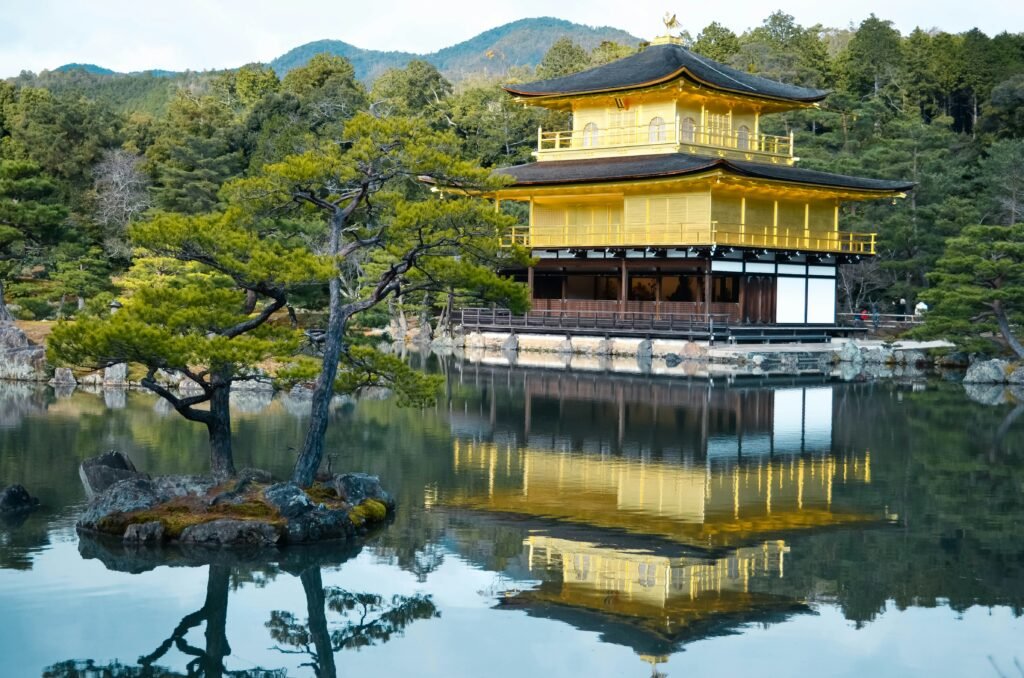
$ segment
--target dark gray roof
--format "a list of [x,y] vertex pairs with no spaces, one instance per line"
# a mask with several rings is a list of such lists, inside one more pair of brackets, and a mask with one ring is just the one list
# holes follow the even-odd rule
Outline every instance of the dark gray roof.
[[697,174],[720,169],[733,174],[778,181],[818,185],[818,186],[890,193],[913,189],[913,182],[854,177],[789,166],[715,158],[676,153],[663,154],[612,158],[537,162],[500,169],[496,173],[515,178],[514,186],[551,185],[579,183],[593,183]]
[[638,53],[601,66],[567,76],[518,85],[506,85],[504,89],[513,94],[525,97],[619,91],[663,83],[682,77],[720,90],[753,96],[801,102],[821,101],[829,92],[781,83],[744,72],[724,65],[697,54],[680,45],[666,44],[650,46]]

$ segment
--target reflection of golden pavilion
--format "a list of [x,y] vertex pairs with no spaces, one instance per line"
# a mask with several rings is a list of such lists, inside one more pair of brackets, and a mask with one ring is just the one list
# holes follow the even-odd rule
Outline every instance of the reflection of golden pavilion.
[[486,486],[450,497],[445,503],[474,509],[530,515],[666,538],[686,543],[711,546],[731,545],[764,534],[874,520],[878,517],[832,509],[833,487],[846,483],[871,483],[870,454],[757,459],[745,464],[712,464],[692,466],[555,451],[456,440],[453,449],[456,472],[486,474]]
[[719,558],[669,557],[640,551],[618,550],[589,543],[534,534],[525,540],[530,569],[556,570],[560,573],[562,586],[557,596],[565,602],[587,602],[592,598],[604,608],[612,607],[629,614],[647,614],[654,610],[693,609],[694,600],[710,599],[725,600],[732,594],[750,593],[750,579],[756,577],[782,577],[784,573],[784,555],[790,550],[782,540],[767,541],[757,546],[738,548]]
[[[665,556],[647,552],[616,549],[587,542],[535,534],[525,540],[530,570],[542,583],[535,589],[516,593],[501,601],[504,607],[526,609],[531,615],[560,619],[581,628],[601,631],[603,640],[629,646],[642,655],[665,655],[687,640],[728,631],[737,624],[755,620],[779,619],[808,609],[797,600],[752,590],[752,580],[782,579],[787,548],[782,540],[765,541],[758,545],[733,549],[721,557]],[[667,657],[659,656],[651,664],[665,661]]]

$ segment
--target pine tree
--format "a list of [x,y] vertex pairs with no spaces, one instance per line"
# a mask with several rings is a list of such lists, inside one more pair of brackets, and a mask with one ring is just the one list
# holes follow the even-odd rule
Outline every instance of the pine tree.
[[147,153],[154,180],[153,190],[155,205],[160,209],[187,214],[196,214],[214,209],[219,205],[218,191],[225,181],[241,172],[243,168],[243,158],[239,136],[232,112],[228,106],[212,97],[195,97],[187,93],[180,93],[173,102],[161,131]]
[[289,205],[300,214],[320,214],[325,226],[322,249],[337,264],[336,274],[330,276],[328,314],[322,365],[316,380],[309,428],[292,479],[305,487],[312,482],[322,459],[329,404],[340,372],[347,383],[385,382],[419,391],[422,384],[388,356],[350,347],[347,329],[354,318],[397,296],[409,299],[437,292],[507,304],[514,309],[526,308],[527,302],[525,287],[495,273],[501,263],[525,262],[521,252],[503,253],[498,247],[501,236],[514,223],[484,201],[465,194],[491,191],[500,183],[487,172],[459,158],[459,141],[453,134],[435,132],[423,118],[381,118],[359,113],[345,127],[346,146],[326,142],[317,149],[264,168],[262,174],[235,182],[228,191],[232,204],[256,214],[272,212],[280,214]]
[[[296,351],[300,337],[295,331],[268,323],[272,316],[285,307],[292,286],[322,282],[330,272],[329,263],[306,250],[300,239],[288,238],[282,224],[273,223],[273,234],[261,229],[266,225],[235,210],[196,217],[163,213],[130,229],[134,246],[145,248],[150,256],[137,259],[122,282],[121,308],[115,310],[97,304],[72,322],[58,323],[48,341],[48,355],[54,363],[96,367],[122,362],[141,364],[147,371],[141,383],[170,403],[185,418],[206,425],[209,434],[211,472],[218,477],[234,474],[229,399],[232,382],[257,375],[254,366],[272,357],[286,358]],[[158,379],[158,370],[191,378],[199,392],[180,396]],[[251,294],[263,305],[250,311],[247,297]]]
[[1024,348],[1017,335],[1024,324],[1024,224],[1020,223],[1011,226],[970,226],[961,235],[949,240],[945,254],[938,260],[935,271],[928,275],[933,287],[921,296],[932,305],[920,334],[952,340],[967,350],[986,350],[999,340],[1019,358],[1024,359]]

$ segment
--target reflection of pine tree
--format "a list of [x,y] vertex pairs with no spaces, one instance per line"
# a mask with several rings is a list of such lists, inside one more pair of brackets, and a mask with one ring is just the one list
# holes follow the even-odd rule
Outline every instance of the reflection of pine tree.
[[[311,667],[319,678],[336,677],[334,653],[346,649],[366,647],[386,642],[417,620],[441,616],[429,595],[400,596],[396,595],[388,599],[376,594],[350,592],[336,587],[324,588],[319,568],[310,568],[300,575],[306,596],[308,617],[306,623],[300,623],[293,613],[285,611],[273,611],[266,625],[277,644],[274,649],[287,654],[308,654],[312,660],[304,665]],[[340,625],[333,629],[329,628],[326,609],[341,616]]]

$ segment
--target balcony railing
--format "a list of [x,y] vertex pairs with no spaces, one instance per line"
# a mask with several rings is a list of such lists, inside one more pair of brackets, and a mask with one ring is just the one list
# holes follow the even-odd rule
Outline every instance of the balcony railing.
[[743,153],[759,154],[777,157],[792,158],[794,153],[793,136],[775,136],[716,126],[691,126],[683,122],[667,123],[660,125],[643,125],[603,128],[588,128],[558,131],[548,131],[538,128],[538,153],[542,154],[640,146],[697,146]]
[[527,226],[517,226],[502,239],[505,246],[517,245],[532,248],[644,247],[715,246],[735,246],[807,251],[875,255],[876,233],[862,233],[806,230],[802,227],[772,226],[760,226],[712,222],[708,224],[649,224],[625,227],[619,224],[595,226],[569,226],[558,229],[547,228],[530,230]]

